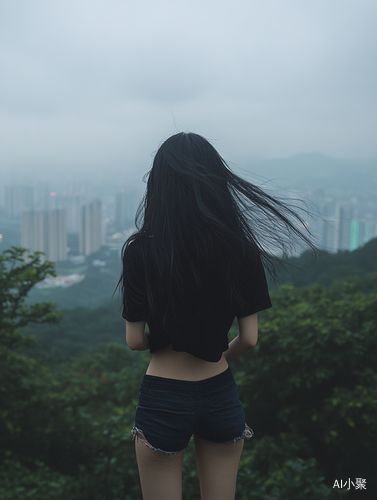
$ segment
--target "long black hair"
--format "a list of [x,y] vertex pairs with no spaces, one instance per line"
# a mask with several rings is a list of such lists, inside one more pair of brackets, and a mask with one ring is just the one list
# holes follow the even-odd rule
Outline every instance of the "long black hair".
[[[170,137],[162,144],[155,155],[152,167],[148,174],[147,187],[135,217],[137,231],[125,243],[121,257],[125,259],[127,246],[132,240],[143,238],[147,239],[148,255],[144,254],[147,298],[150,312],[164,317],[174,311],[175,304],[184,302],[188,289],[199,294],[204,280],[209,278],[205,271],[216,265],[214,271],[229,292],[229,297],[235,297],[242,303],[237,280],[242,265],[248,259],[261,259],[271,276],[276,277],[276,266],[298,241],[315,250],[304,220],[297,210],[233,173],[214,147],[201,135],[181,132]],[[118,284],[124,291],[122,276]],[[161,311],[161,297],[166,307]]]

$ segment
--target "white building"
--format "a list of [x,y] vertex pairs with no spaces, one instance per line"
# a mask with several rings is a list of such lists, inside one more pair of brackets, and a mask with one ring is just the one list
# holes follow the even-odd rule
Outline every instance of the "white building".
[[4,201],[4,206],[6,215],[10,218],[18,218],[21,214],[24,209],[32,209],[34,206],[34,192],[32,186],[22,185],[13,185],[9,186],[5,186]]
[[67,229],[69,233],[79,233],[80,223],[80,208],[84,202],[83,197],[79,194],[75,194],[71,195],[65,195],[61,197],[61,206],[65,208],[67,212]]
[[85,255],[89,255],[97,251],[101,248],[102,240],[102,214],[101,201],[98,199],[84,205],[80,209],[79,241],[79,253]]
[[47,210],[35,209],[33,210],[25,210],[22,212],[21,225],[21,243],[22,247],[27,248],[30,252],[39,251],[44,252],[47,259],[55,262],[67,260],[67,228],[66,211],[63,209]]
[[127,191],[123,189],[121,192],[116,193],[115,206],[115,226],[118,231],[122,231],[129,228],[132,223],[135,216],[136,207],[135,194],[131,191]]

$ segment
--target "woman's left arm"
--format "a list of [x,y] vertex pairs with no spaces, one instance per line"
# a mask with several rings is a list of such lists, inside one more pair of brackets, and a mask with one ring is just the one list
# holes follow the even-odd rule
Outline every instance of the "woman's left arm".
[[131,350],[136,350],[143,351],[149,349],[149,341],[148,336],[145,331],[145,321],[132,322],[126,321],[126,342],[128,346]]

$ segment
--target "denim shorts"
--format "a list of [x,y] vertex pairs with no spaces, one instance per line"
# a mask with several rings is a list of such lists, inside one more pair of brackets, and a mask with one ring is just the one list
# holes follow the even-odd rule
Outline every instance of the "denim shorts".
[[133,437],[139,439],[151,449],[171,455],[175,454],[186,449],[192,435],[196,434],[212,442],[220,443],[245,439],[250,439],[253,435],[253,431],[246,425],[244,412],[239,398],[239,394],[229,366],[225,371],[213,377],[198,381],[190,381],[171,379],[148,375],[144,375],[139,394],[139,403],[136,409],[135,425],[131,432]]

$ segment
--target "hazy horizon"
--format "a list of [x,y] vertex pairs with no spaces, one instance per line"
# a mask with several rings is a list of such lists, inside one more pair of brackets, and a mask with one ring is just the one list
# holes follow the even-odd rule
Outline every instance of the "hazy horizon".
[[[231,169],[240,175],[259,185],[272,185],[278,192],[280,188],[292,187],[300,189],[321,189],[351,191],[357,192],[364,191],[373,191],[377,189],[377,158],[341,160],[317,153],[291,155],[287,158],[254,158],[243,164],[238,164],[230,160],[229,165]],[[3,169],[1,177],[2,181],[0,186],[28,184],[35,185],[46,183],[55,191],[61,194],[67,191],[67,185],[72,184],[78,186],[82,184],[102,186],[106,192],[112,184],[114,193],[118,190],[126,188],[141,193],[145,187],[144,175],[148,172],[152,162],[152,156],[149,163],[132,169],[126,167],[125,162],[115,162],[93,168],[93,165],[69,165],[49,164],[43,165],[35,164],[30,168],[22,163],[19,168]]]
[[337,159],[356,160],[377,159],[376,122],[376,40],[377,3],[366,0],[311,1],[306,2],[269,0],[263,2],[196,0],[178,2],[143,0],[138,2],[71,0],[60,2],[18,0],[0,3],[0,61],[2,72],[0,85],[1,171],[3,175],[17,172],[26,177],[34,176],[43,167],[48,175],[59,175],[59,171],[71,171],[78,177],[91,170],[94,175],[124,168],[126,175],[137,183],[150,166],[153,154],[164,139],[179,131],[192,131],[207,137],[230,164],[245,170],[259,162],[315,153]]

